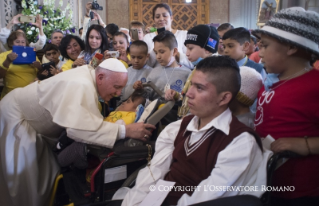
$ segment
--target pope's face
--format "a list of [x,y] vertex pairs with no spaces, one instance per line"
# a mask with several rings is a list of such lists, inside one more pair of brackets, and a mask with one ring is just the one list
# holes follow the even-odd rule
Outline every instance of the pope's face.
[[123,73],[115,72],[107,71],[109,72],[103,73],[103,72],[98,74],[96,78],[97,84],[97,89],[100,96],[105,102],[107,102],[114,97],[118,97],[121,93],[122,90],[125,86],[127,82],[128,76],[127,78],[127,73]]

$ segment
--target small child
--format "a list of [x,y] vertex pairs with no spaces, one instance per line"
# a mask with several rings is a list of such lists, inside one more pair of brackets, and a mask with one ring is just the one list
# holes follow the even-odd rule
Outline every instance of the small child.
[[265,25],[262,29],[256,30],[252,33],[261,38],[260,57],[262,58],[269,77],[274,77],[277,79],[264,86],[258,93],[257,110],[255,122],[256,131],[261,137],[265,137],[270,134],[275,140],[271,145],[271,150],[276,153],[288,150],[296,153],[301,156],[297,158],[291,158],[277,169],[274,173],[272,181],[272,186],[279,188],[286,186],[294,187],[293,191],[271,192],[272,200],[270,204],[276,206],[288,205],[301,206],[305,205],[310,206],[314,206],[319,205],[319,193],[318,189],[319,181],[318,175],[319,171],[319,114],[318,110],[319,100],[319,89],[318,85],[319,75],[319,71],[314,69],[310,63],[319,58],[319,14],[313,11],[306,11],[300,7],[294,7],[281,10],[275,14]]
[[137,116],[138,118],[137,111],[139,105],[145,106],[147,94],[142,90],[135,90],[130,97],[119,106],[118,106],[116,110],[110,113],[104,120],[109,122],[126,125],[129,124],[134,123],[136,119]]
[[[58,162],[61,167],[66,167],[71,165],[79,169],[85,169],[88,165],[86,155],[87,155],[86,144],[80,142],[76,142],[68,137],[64,131],[60,137],[55,150],[59,152],[57,156]],[[115,111],[110,113],[109,116],[104,119],[104,121],[110,122],[118,124],[125,125],[133,123],[138,120],[142,113],[146,102],[147,93],[143,90],[136,90],[132,94],[127,101],[123,102]]]
[[133,91],[133,86],[134,84],[137,80],[143,82],[141,83],[145,83],[147,78],[149,74],[152,70],[153,69],[146,64],[146,63],[149,57],[147,44],[143,41],[137,40],[131,43],[130,49],[131,61],[132,65],[128,69],[128,80],[126,86],[123,88],[121,97],[121,101],[125,100],[131,95],[134,90]]
[[60,53],[59,49],[56,45],[52,44],[47,44],[44,49],[44,53],[45,57],[51,62],[53,62],[55,63],[55,67],[57,71],[55,72],[60,72],[61,70],[61,68],[64,62],[60,60]]
[[[130,31],[131,41],[133,42],[137,40],[139,40],[143,41],[145,33],[144,35],[144,33],[145,27],[143,23],[139,21],[132,21],[130,24]],[[133,39],[132,36],[131,30],[133,29],[137,29],[138,33],[138,39]]]
[[219,37],[219,41],[218,52],[213,55],[224,55],[224,54],[223,40],[222,39],[224,34],[228,31],[232,29],[234,29],[233,25],[232,25],[229,23],[224,23],[220,25],[219,25],[217,29],[217,30]]
[[[169,31],[164,31],[154,37],[153,41],[154,43],[154,51],[156,55],[157,60],[160,65],[155,67],[150,73],[148,77],[147,76],[147,81],[153,82],[158,89],[165,93],[167,90],[172,89],[178,92],[181,92],[183,88],[189,74],[190,74],[191,70],[177,63],[175,57],[178,52],[177,47],[177,42],[175,37],[173,33]],[[143,88],[141,81],[136,81],[133,86],[134,89]],[[150,100],[153,100],[159,97],[155,92],[151,92],[150,96]]]
[[240,90],[237,95],[230,103],[230,108],[233,114],[237,117],[239,121],[245,124],[245,125],[254,129],[254,121],[255,117],[254,113],[251,112],[250,107],[254,102],[257,97],[257,95],[259,91],[263,84],[261,75],[255,70],[249,67],[243,66],[241,68],[240,66],[241,85]]
[[113,37],[115,33],[119,32],[119,28],[116,24],[112,23],[108,24],[105,28],[106,33],[108,37],[109,49],[107,50],[111,51],[114,51],[113,44]]
[[232,29],[226,32],[223,37],[224,55],[228,56],[236,61],[239,67],[243,66],[247,66],[253,68],[262,75],[263,79],[266,77],[266,73],[264,70],[262,65],[254,62],[249,59],[246,54],[247,51],[249,47],[250,37],[250,32],[246,29],[242,27]]
[[[184,44],[187,48],[186,56],[190,62],[195,66],[203,59],[207,57],[211,56],[217,51],[218,47],[219,36],[216,29],[207,25],[197,25],[188,31],[186,39]],[[177,100],[182,98],[187,92],[190,85],[190,81],[194,72],[197,69],[195,68],[189,76],[181,93],[171,89],[165,92],[165,100],[171,100],[174,98],[177,102]],[[187,97],[184,97],[182,103],[181,107],[179,108],[178,115],[180,118],[184,116],[188,113],[189,109],[187,105]]]

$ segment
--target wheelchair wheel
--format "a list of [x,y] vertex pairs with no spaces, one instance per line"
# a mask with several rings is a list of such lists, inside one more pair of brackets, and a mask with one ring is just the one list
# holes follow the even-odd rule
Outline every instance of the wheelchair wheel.
[[126,187],[133,188],[135,185],[136,179],[138,174],[141,169],[145,168],[147,164],[145,164],[143,165],[131,174],[123,183],[121,187]]

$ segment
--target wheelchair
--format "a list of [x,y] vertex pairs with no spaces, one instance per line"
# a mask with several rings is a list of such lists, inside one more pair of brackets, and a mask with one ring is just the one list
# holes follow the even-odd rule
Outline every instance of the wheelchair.
[[150,109],[150,113],[146,118],[144,122],[150,124],[156,125],[157,129],[151,133],[154,133],[147,142],[131,139],[117,141],[112,149],[97,147],[99,146],[87,145],[88,154],[91,158],[93,156],[101,161],[97,165],[96,163],[94,170],[91,171],[90,184],[86,182],[87,171],[75,168],[69,169],[71,168],[62,169],[63,179],[61,176],[57,178],[50,205],[55,206],[71,204],[69,199],[71,199],[74,205],[79,205],[100,202],[111,199],[114,193],[123,185],[134,185],[134,175],[136,175],[141,168],[145,167],[147,163],[152,157],[154,153],[155,143],[158,134],[163,126],[161,121],[172,109],[175,104],[175,101],[165,101],[164,97],[164,93],[157,89],[153,83],[149,82],[143,84],[144,87],[150,87],[161,97],[153,102],[153,108]]

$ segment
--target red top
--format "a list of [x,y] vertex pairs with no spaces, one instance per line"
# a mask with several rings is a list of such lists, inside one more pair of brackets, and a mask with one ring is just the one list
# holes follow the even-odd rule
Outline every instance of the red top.
[[257,51],[253,53],[249,56],[249,59],[257,63],[259,63],[261,58],[259,56],[259,51]]
[[[303,75],[287,81],[281,81],[273,85],[274,90],[266,92],[264,88],[259,91],[258,96],[257,109],[255,123],[256,131],[261,137],[265,137],[269,134],[275,139],[291,137],[302,138],[305,136],[312,137],[319,137],[319,89],[318,85],[319,77],[319,71],[314,69]],[[306,196],[319,196],[319,155],[313,155],[301,158],[293,158],[289,160],[276,170],[273,181],[275,186],[295,186],[295,192],[278,192],[273,194],[276,196],[291,199]]]

